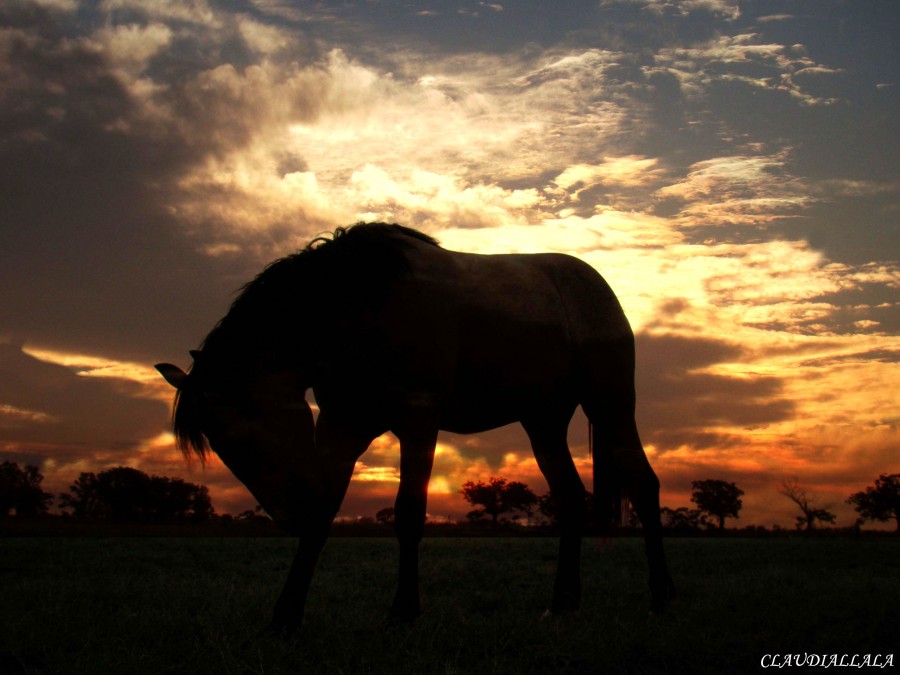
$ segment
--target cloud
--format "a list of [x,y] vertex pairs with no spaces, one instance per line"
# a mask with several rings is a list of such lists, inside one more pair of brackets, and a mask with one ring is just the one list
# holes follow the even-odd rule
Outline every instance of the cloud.
[[720,225],[761,225],[798,214],[811,200],[802,182],[785,171],[786,157],[782,155],[749,157],[745,156],[721,157],[698,162],[691,166],[687,175],[680,181],[659,189],[654,196],[663,200],[676,200],[682,204],[680,215],[683,224],[706,227]]
[[0,342],[0,426],[4,433],[0,441],[6,453],[26,452],[54,458],[57,465],[75,464],[104,455],[108,457],[134,451],[143,443],[159,434],[160,425],[166,418],[166,406],[148,397],[145,390],[133,381],[116,377],[110,378],[82,377],[66,367],[45,362],[26,354],[18,343]]
[[687,446],[698,450],[731,445],[737,437],[736,430],[758,428],[792,418],[795,404],[783,395],[783,386],[778,378],[769,376],[739,376],[710,372],[709,367],[724,362],[739,362],[745,359],[739,346],[708,338],[690,338],[672,335],[641,334],[637,341],[638,366],[636,386],[640,403],[639,418],[647,439],[662,452]]
[[630,4],[642,7],[653,11],[674,10],[680,13],[685,14],[695,11],[705,11],[724,14],[733,17],[739,16],[739,10],[736,3],[726,0],[601,0],[602,5]]
[[792,20],[794,17],[788,14],[771,14],[773,15],[768,15],[757,17],[756,21],[760,23],[776,22],[780,22]]
[[[5,289],[0,305],[5,336],[29,336],[31,344],[83,353],[135,358],[181,345],[194,346],[201,336],[194,321],[211,322],[227,305],[227,296],[240,282],[221,276],[235,273],[235,267],[200,260],[171,209],[179,178],[212,150],[211,134],[200,133],[201,121],[211,124],[209,116],[191,120],[186,114],[173,124],[174,108],[165,103],[172,90],[129,77],[164,51],[165,30],[154,26],[134,30],[103,27],[93,36],[70,36],[56,15],[28,11],[16,3],[1,10],[9,27],[0,33],[0,76],[3,104],[0,108],[0,179],[3,184],[6,226],[0,232],[0,281]],[[123,56],[131,40],[147,39],[150,44],[140,56]],[[192,286],[196,295],[189,299],[178,290]],[[208,278],[203,285],[194,283],[199,270]],[[195,128],[193,139],[180,133]]]
[[115,15],[120,12],[129,17],[140,17],[151,20],[165,20],[215,28],[219,26],[216,13],[210,4],[204,0],[198,0],[188,3],[182,3],[175,0],[161,0],[150,4],[135,0],[102,0],[100,7],[101,11]]
[[581,190],[599,183],[610,184],[614,186],[631,187],[637,187],[647,185],[659,180],[662,170],[654,168],[658,163],[658,159],[632,155],[621,157],[606,157],[600,165],[591,165],[581,164],[568,167],[552,181],[564,190],[569,190],[581,184]]
[[444,175],[414,170],[409,177],[401,183],[391,177],[384,170],[368,165],[351,175],[350,183],[356,193],[354,201],[367,210],[360,218],[364,220],[380,220],[393,219],[416,225],[452,225],[460,227],[499,227],[529,219],[529,211],[540,205],[541,199],[536,189],[508,190],[495,185],[466,185],[463,181],[455,180]]
[[148,84],[142,77],[152,58],[171,45],[174,33],[166,24],[153,23],[143,26],[134,24],[103,27],[92,34],[90,40],[98,45],[114,69],[119,73],[124,86],[133,86],[135,91],[139,91],[139,86]]

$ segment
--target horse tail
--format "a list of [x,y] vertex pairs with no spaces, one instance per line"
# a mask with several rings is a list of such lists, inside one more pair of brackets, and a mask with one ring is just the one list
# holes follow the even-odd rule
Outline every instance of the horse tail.
[[603,444],[599,438],[603,431],[589,419],[588,429],[589,452],[592,457],[594,494],[593,499],[593,513],[595,522],[603,531],[624,526],[624,515],[627,511],[628,497],[621,473],[617,468],[609,444]]

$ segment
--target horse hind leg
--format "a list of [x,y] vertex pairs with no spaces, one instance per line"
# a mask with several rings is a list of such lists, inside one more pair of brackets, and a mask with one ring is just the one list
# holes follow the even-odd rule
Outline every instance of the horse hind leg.
[[389,621],[406,623],[414,620],[421,612],[421,601],[419,587],[419,559],[418,550],[423,534],[426,517],[427,492],[434,459],[438,430],[437,423],[428,423],[428,416],[424,414],[418,424],[409,424],[394,430],[401,444],[400,483],[395,504],[395,528],[400,550],[397,591],[390,612]]
[[559,555],[550,612],[554,614],[577,610],[580,605],[581,593],[580,563],[585,504],[585,489],[568,449],[567,436],[568,418],[559,420],[533,420],[523,421],[523,426],[530,439],[536,460],[550,487],[551,495],[555,502],[560,530]]
[[633,385],[629,382],[627,387],[619,388],[620,395],[612,400],[610,396],[589,398],[581,403],[591,424],[595,493],[595,507],[602,526],[621,519],[621,510],[625,496],[632,503],[642,524],[649,570],[652,611],[660,612],[675,594],[663,551],[659,498],[660,483],[647,458],[641,442],[634,418],[634,402]]

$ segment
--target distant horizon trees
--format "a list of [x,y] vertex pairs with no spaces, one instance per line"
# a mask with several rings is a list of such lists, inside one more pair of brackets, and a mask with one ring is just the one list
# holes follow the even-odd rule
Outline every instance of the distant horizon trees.
[[[555,524],[557,516],[553,496],[549,493],[538,496],[525,484],[503,478],[491,477],[488,482],[467,480],[460,492],[468,502],[481,508],[466,515],[468,522],[476,522],[490,515],[493,526],[499,524],[501,515],[519,510],[531,519],[532,515],[539,515],[537,524]],[[710,530],[724,531],[726,518],[738,518],[743,505],[742,497],[745,493],[736,483],[717,479],[691,481],[692,491],[691,500],[697,508],[681,507],[677,508],[661,507],[660,514],[663,527],[669,530],[691,531]],[[853,505],[861,515],[855,527],[864,520],[885,521],[895,518],[900,535],[900,474],[881,474],[873,486],[851,495],[847,502]],[[776,490],[799,506],[802,515],[796,516],[796,527],[810,533],[820,524],[834,524],[838,517],[829,510],[830,505],[819,505],[798,479],[782,480]],[[593,495],[588,491],[585,495],[585,506],[589,523],[592,519]],[[376,520],[383,523],[393,516],[393,507],[378,511]],[[628,527],[640,527],[640,522],[631,508]],[[528,496],[523,506],[515,506],[517,491]],[[750,525],[746,529],[761,531],[765,527]],[[781,527],[775,523],[772,531],[780,531]]]
[[663,527],[667,529],[680,530],[691,530],[710,529],[715,526],[700,509],[689,509],[686,507],[681,507],[674,509],[667,507],[661,507],[660,514]]
[[[556,524],[558,517],[558,505],[551,491],[538,497],[538,512],[551,524]],[[586,522],[592,522],[594,517],[594,496],[592,492],[586,491],[584,495],[584,503]]]
[[497,478],[491,477],[487,483],[480,481],[468,481],[464,483],[460,492],[466,501],[473,506],[480,507],[467,514],[467,518],[471,521],[476,521],[486,516],[490,517],[492,527],[496,528],[500,515],[517,511],[522,512],[530,519],[539,501],[538,496],[524,483],[517,481],[509,481],[504,478]]
[[256,504],[254,508],[245,510],[233,517],[233,520],[240,522],[269,523],[273,521],[260,504]]
[[156,522],[197,522],[209,520],[214,514],[207,487],[187,482],[181,479],[147,474],[137,469],[123,466],[106,470],[99,473],[82,472],[70,488],[70,492],[60,494],[60,508],[71,509],[73,516],[127,522],[151,521]]
[[800,508],[802,515],[796,516],[796,525],[797,529],[805,528],[808,533],[813,530],[817,521],[824,523],[835,523],[837,516],[828,510],[830,505],[817,507],[814,503],[814,499],[805,487],[800,484],[797,478],[782,481],[777,491],[792,501]]
[[855,493],[848,498],[847,503],[852,504],[863,520],[874,520],[885,522],[892,518],[896,520],[897,525],[896,532],[900,535],[900,474],[881,474],[876,480],[874,486],[869,486],[865,490]]
[[718,520],[718,529],[723,531],[725,521],[727,517],[739,518],[739,512],[742,507],[742,502],[740,498],[744,493],[735,483],[716,479],[699,480],[691,482],[692,490],[691,502],[695,503],[700,511]]
[[0,518],[8,517],[11,511],[15,511],[17,516],[34,516],[46,514],[53,498],[53,494],[43,491],[41,485],[44,477],[36,466],[28,464],[22,469],[16,462],[4,461],[0,466]]
[[[97,473],[83,471],[66,492],[59,494],[58,505],[65,515],[94,519],[133,522],[205,522],[215,518],[240,522],[271,521],[258,505],[235,516],[215,514],[207,487],[171,477],[152,475],[131,467],[120,466]],[[467,522],[489,521],[494,529],[507,514],[522,514],[533,524],[555,524],[557,517],[555,501],[551,493],[537,495],[526,483],[491,476],[487,481],[467,481],[458,492],[475,508],[466,515]],[[692,531],[715,529],[724,530],[726,518],[739,518],[744,493],[735,483],[716,479],[691,481],[692,490],[691,501],[697,508],[661,506],[660,514],[663,527],[669,530]],[[54,496],[42,489],[43,475],[35,465],[19,466],[16,462],[0,462],[0,519],[12,515],[30,517],[47,515]],[[896,532],[900,535],[900,474],[880,474],[873,485],[852,494],[846,501],[860,514],[855,527],[865,521],[896,521]],[[819,505],[797,478],[781,481],[776,490],[795,504],[802,513],[796,517],[796,528],[811,532],[819,525],[834,524],[837,518],[828,505]],[[383,525],[394,523],[394,507],[385,507],[375,513],[374,522]],[[593,495],[587,491],[585,498],[587,521],[592,522]],[[632,509],[629,527],[640,525]]]
[[394,507],[385,507],[376,512],[375,517],[376,522],[383,525],[393,524],[395,521],[395,511]]

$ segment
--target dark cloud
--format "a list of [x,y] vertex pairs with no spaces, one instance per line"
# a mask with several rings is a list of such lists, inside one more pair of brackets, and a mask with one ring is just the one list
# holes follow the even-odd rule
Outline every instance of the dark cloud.
[[316,18],[308,17],[308,21],[315,24],[315,36],[348,47],[352,44],[364,60],[374,59],[382,62],[392,57],[383,50],[372,50],[368,38],[375,33],[386,43],[428,54],[455,55],[476,52],[492,54],[521,52],[530,55],[549,48],[578,49],[596,48],[617,51],[650,54],[656,49],[672,46],[687,46],[705,42],[716,35],[722,20],[731,14],[710,6],[677,2],[657,3],[601,2],[594,0],[567,0],[549,3],[542,0],[490,3],[468,0],[450,5],[432,0],[400,3],[342,2],[320,3]]
[[640,2],[613,0],[602,0],[600,4],[600,13],[596,22],[584,26],[580,34],[599,38],[604,47],[621,51],[650,53],[662,48],[676,46],[689,46],[705,42],[718,35],[723,19],[730,19],[730,12],[723,13],[721,9],[709,4],[674,2]]
[[829,366],[837,364],[878,362],[885,363],[896,363],[900,362],[900,350],[884,349],[878,349],[848,354],[824,357],[807,360],[801,363],[802,366],[811,367],[820,367]]
[[743,354],[742,348],[716,339],[642,334],[636,337],[637,364],[636,387],[638,399],[638,420],[645,440],[653,442],[662,451],[686,445],[696,448],[726,447],[739,441],[709,429],[717,427],[758,428],[791,418],[795,408],[794,403],[781,395],[782,383],[778,378],[767,376],[741,378],[702,372],[714,364],[739,362]]
[[241,143],[247,132],[222,123],[216,96],[210,90],[205,104],[182,93],[181,117],[174,123],[148,117],[93,43],[71,38],[52,14],[12,5],[1,18],[15,26],[0,43],[0,263],[0,332],[40,345],[135,359],[152,359],[154,353],[194,347],[227,306],[229,294],[253,273],[260,262],[210,258],[200,253],[170,209],[177,200],[177,181],[191,166],[213,152],[223,137],[230,143]]
[[[429,0],[406,3],[330,2],[325,5],[333,20],[345,29],[348,24],[360,32],[377,33],[392,43],[447,54],[465,53],[476,51],[491,53],[514,51],[528,45],[552,46],[577,34],[586,26],[596,25],[601,13],[595,0],[568,0],[556,3],[547,3],[540,0],[521,0],[517,2],[487,3],[469,0],[450,5]],[[493,3],[502,6],[502,12],[493,7]]]
[[[879,194],[852,196],[841,196],[830,190],[826,182],[817,202],[809,206],[802,218],[779,224],[772,229],[787,236],[807,239],[812,246],[825,252],[829,258],[855,265],[859,265],[874,261],[887,262],[897,260],[896,247],[898,239],[898,213],[900,209],[900,199],[894,190]],[[853,170],[840,170],[845,166],[839,152],[829,152],[829,172],[851,178],[859,172]],[[887,149],[893,141],[888,138],[877,154],[881,156],[888,153]],[[864,161],[860,155],[859,162]],[[900,137],[896,147],[900,145]]]

